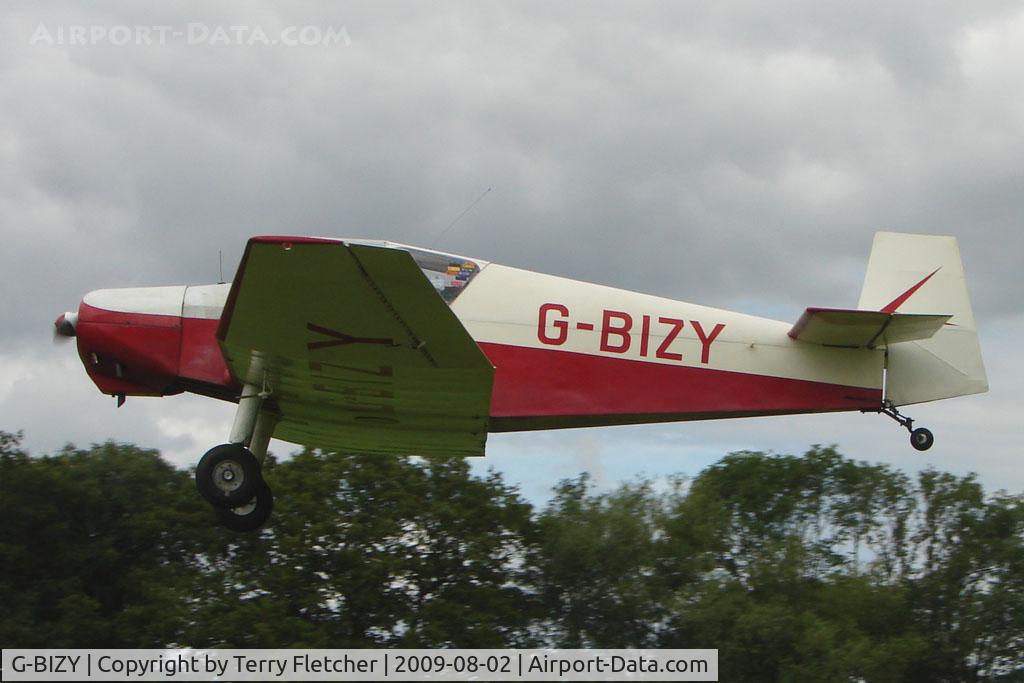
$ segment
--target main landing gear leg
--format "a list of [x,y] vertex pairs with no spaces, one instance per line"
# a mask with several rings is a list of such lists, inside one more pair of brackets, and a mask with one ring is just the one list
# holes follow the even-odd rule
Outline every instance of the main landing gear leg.
[[214,447],[203,456],[196,469],[196,485],[200,493],[214,508],[221,523],[228,528],[238,531],[251,531],[262,527],[273,509],[273,494],[262,477],[261,468],[276,420],[272,414],[261,409],[263,402],[270,394],[251,384],[246,384],[243,389],[229,439],[229,443]]
[[913,419],[903,415],[896,408],[890,400],[884,400],[880,408],[873,411],[863,411],[866,412],[877,412],[889,416],[910,432],[910,441],[912,446],[919,451],[924,451],[929,449],[934,443],[934,437],[930,430],[922,427],[915,429],[913,427]]

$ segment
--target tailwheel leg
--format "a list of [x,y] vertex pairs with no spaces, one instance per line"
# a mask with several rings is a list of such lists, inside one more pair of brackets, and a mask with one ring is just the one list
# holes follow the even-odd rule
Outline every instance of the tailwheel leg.
[[896,408],[891,401],[885,400],[876,412],[886,415],[893,419],[909,431],[911,444],[917,451],[924,451],[929,449],[934,443],[934,437],[931,431],[925,428],[921,427],[915,429],[913,426],[913,419],[903,415]]

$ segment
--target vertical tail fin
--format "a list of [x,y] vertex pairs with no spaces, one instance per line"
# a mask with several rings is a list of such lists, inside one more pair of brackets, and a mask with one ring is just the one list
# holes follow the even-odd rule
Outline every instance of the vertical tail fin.
[[955,237],[878,232],[875,237],[858,308],[877,311],[953,315],[947,324],[930,339],[892,344],[888,347],[887,398],[898,406],[984,392],[989,389],[957,241]]

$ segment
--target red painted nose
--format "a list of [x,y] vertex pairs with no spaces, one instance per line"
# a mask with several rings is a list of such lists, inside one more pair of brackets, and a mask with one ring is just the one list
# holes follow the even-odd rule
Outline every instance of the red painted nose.
[[[79,355],[90,377],[103,393],[115,395],[165,395],[182,391],[174,385],[178,372],[181,332],[181,310],[184,287],[159,288],[100,290],[87,294],[81,303],[76,317],[71,322],[77,341]],[[71,314],[63,316],[66,328]]]

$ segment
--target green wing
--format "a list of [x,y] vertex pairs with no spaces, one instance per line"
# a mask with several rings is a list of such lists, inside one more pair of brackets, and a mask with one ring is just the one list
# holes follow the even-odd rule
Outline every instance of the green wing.
[[268,237],[250,239],[232,286],[217,334],[229,368],[237,380],[267,387],[279,417],[274,437],[302,444],[349,452],[404,454],[447,454],[484,455],[494,368],[406,250],[305,238]]

